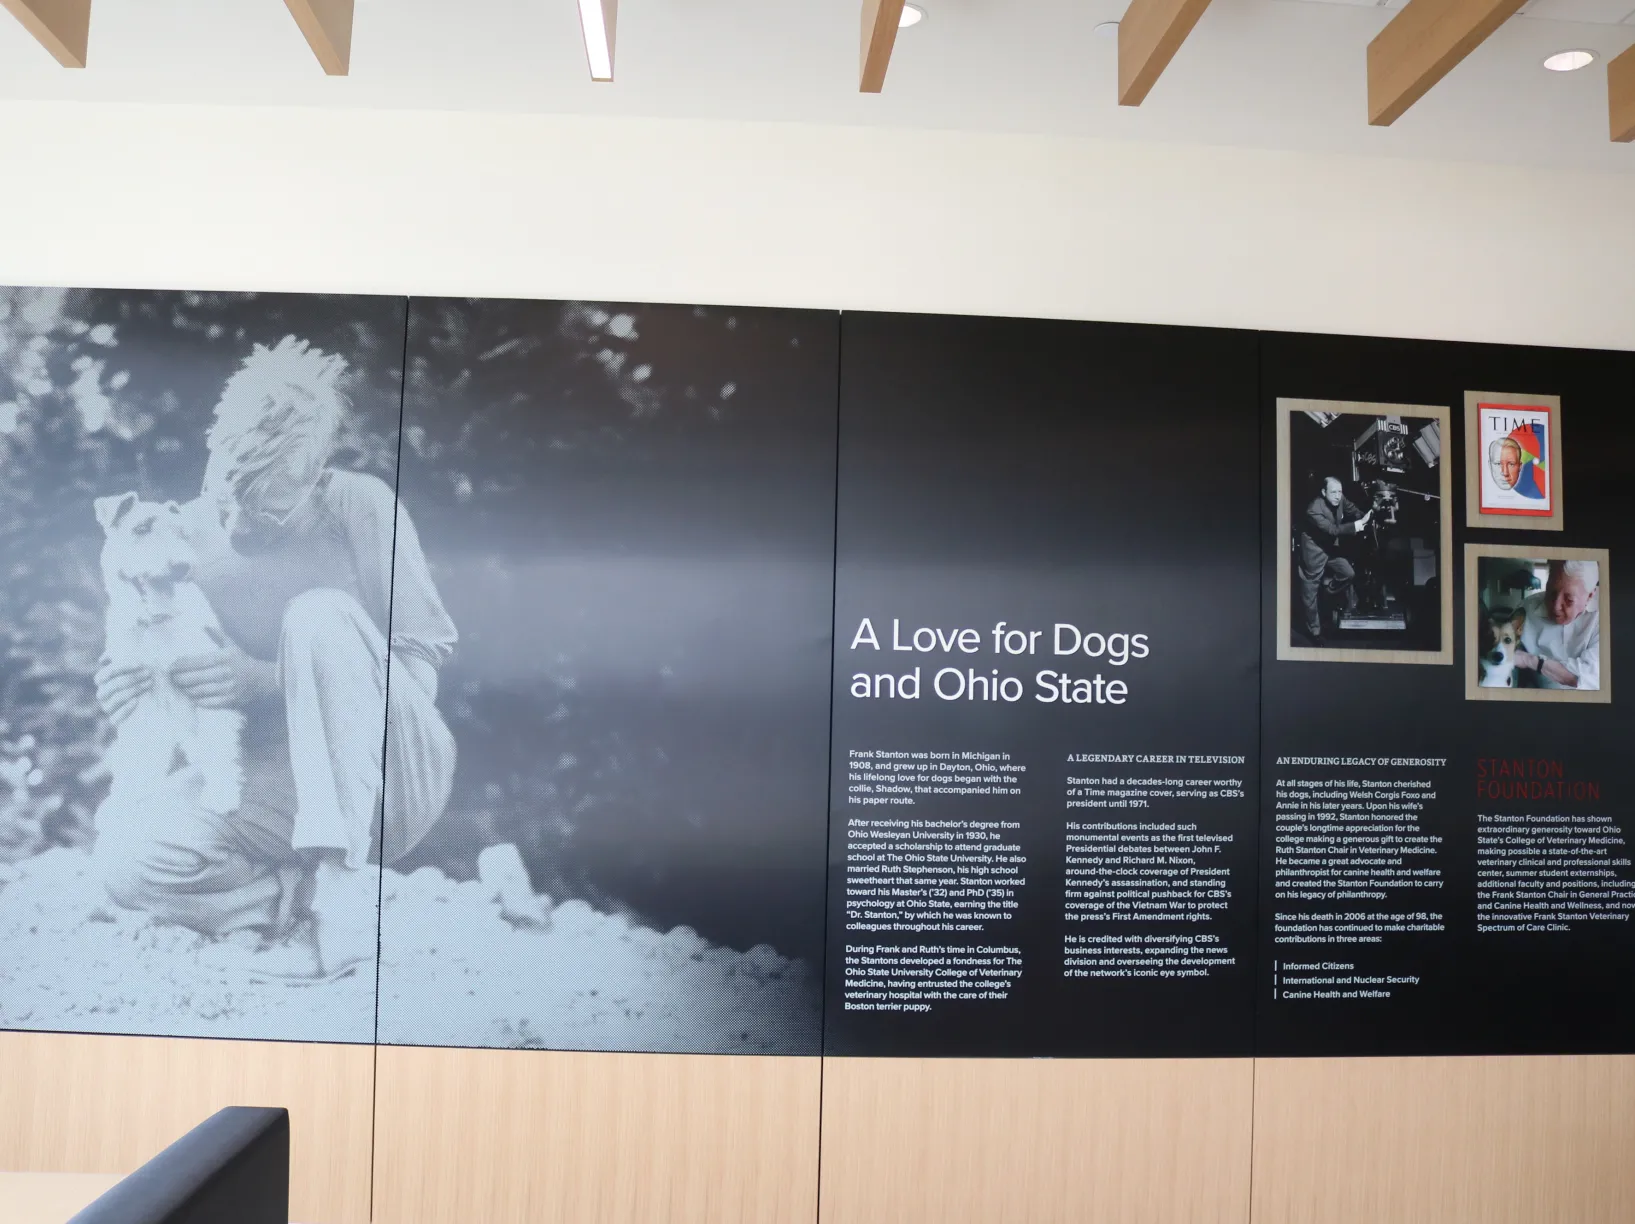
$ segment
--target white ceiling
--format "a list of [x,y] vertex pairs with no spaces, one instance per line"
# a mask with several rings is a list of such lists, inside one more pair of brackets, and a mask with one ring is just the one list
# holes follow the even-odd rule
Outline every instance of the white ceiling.
[[[95,0],[88,70],[63,70],[10,19],[0,12],[0,98],[543,112],[808,122],[1091,136],[1514,163],[1635,173],[1635,147],[1608,141],[1605,61],[1635,42],[1635,0],[1533,0],[1390,129],[1372,129],[1365,122],[1365,48],[1403,0],[1215,0],[1141,108],[1115,105],[1116,40],[1092,32],[1097,23],[1118,18],[1128,0],[924,0],[928,20],[900,34],[883,95],[862,97],[856,89],[859,0],[621,0],[615,84],[595,86],[587,78],[573,0],[358,0],[351,77],[324,78],[281,0]],[[1580,47],[1597,51],[1601,61],[1578,74],[1549,74],[1539,64],[1549,52]]]

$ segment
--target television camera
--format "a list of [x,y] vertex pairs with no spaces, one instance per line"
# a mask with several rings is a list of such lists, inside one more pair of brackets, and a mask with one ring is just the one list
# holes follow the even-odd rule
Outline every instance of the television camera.
[[1412,437],[1408,424],[1399,416],[1381,416],[1373,419],[1351,444],[1352,479],[1366,489],[1371,497],[1371,529],[1398,527],[1403,496],[1417,497],[1424,501],[1440,501],[1439,495],[1403,487],[1401,483],[1389,478],[1408,476],[1412,469],[1411,453],[1417,453],[1427,468],[1434,469],[1440,460],[1439,422],[1431,421]]
[[1379,479],[1365,482],[1371,498],[1372,519],[1371,526],[1377,529],[1398,526],[1403,497],[1417,498],[1423,501],[1440,501],[1439,495],[1426,493],[1416,490],[1406,490],[1394,483]]
[[1351,444],[1352,478],[1369,494],[1371,515],[1362,555],[1356,558],[1358,604],[1341,619],[1340,628],[1404,631],[1408,626],[1407,594],[1422,580],[1415,567],[1412,542],[1398,537],[1405,498],[1429,503],[1440,501],[1440,495],[1421,491],[1394,478],[1409,477],[1413,471],[1413,457],[1416,453],[1427,468],[1434,469],[1440,460],[1439,422],[1431,421],[1415,437],[1402,417],[1384,415],[1373,419]]
[[1399,417],[1383,416],[1374,419],[1352,445],[1354,465],[1360,471],[1372,470],[1395,475],[1406,475],[1409,470],[1409,440],[1408,427]]

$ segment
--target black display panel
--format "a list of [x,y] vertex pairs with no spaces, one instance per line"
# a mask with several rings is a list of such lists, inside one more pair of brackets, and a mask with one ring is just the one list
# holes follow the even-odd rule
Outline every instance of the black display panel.
[[[1635,526],[1623,508],[1635,356],[1618,353],[1273,334],[1262,336],[1261,417],[1264,487],[1261,906],[1257,1050],[1266,1055],[1456,1054],[1629,1051],[1635,1038],[1635,875],[1630,868],[1629,712],[1612,698],[1612,663],[1631,623],[1620,571]],[[1508,484],[1532,488],[1533,475],[1502,464],[1538,460],[1537,484],[1550,472],[1564,504],[1564,530],[1469,528],[1467,393],[1510,387],[1472,401],[1559,397],[1560,455],[1536,436],[1513,448],[1490,437],[1477,458]],[[1331,476],[1342,484],[1334,522],[1374,511],[1374,522],[1317,543],[1317,556],[1344,560],[1339,582],[1321,559],[1308,567],[1321,641],[1309,637],[1300,585],[1305,516]],[[1434,620],[1443,599],[1451,610],[1446,662],[1389,662],[1396,638],[1410,652],[1441,647]],[[1409,443],[1383,468],[1376,420],[1401,419]],[[1415,447],[1426,422],[1411,406],[1442,407],[1448,428],[1436,446]],[[1577,685],[1539,679],[1538,658],[1578,659]],[[1278,522],[1278,479],[1288,480],[1285,521]],[[1451,549],[1432,544],[1444,520],[1451,528]],[[1453,498],[1433,508],[1426,495],[1451,487]],[[1289,431],[1281,478],[1278,421]],[[1529,428],[1518,410],[1500,428]],[[1279,559],[1289,558],[1288,580],[1279,584]]]
[[1635,1050],[1635,879],[1624,674],[1625,465],[1635,354],[1086,323],[583,303],[0,288],[0,1028],[290,1040],[686,1052],[932,1056],[1140,1056],[1597,1053]]
[[843,316],[825,1050],[838,1055],[1243,1055],[1251,1052],[1255,892],[1258,592],[1256,338],[1245,332],[852,313]]
[[391,1043],[687,1052],[813,1054],[819,1050],[834,492],[837,317],[813,312],[519,301],[415,299],[410,312],[397,557],[389,766],[386,853],[382,914],[379,1039]]

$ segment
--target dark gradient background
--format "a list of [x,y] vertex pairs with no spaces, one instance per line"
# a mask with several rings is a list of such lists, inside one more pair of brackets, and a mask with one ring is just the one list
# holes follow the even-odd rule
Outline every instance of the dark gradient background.
[[483,846],[516,842],[539,889],[620,910],[662,930],[685,923],[710,940],[743,950],[761,942],[816,966],[821,958],[834,475],[837,318],[816,312],[418,299],[412,303],[401,488],[461,642],[442,674],[442,698],[460,755],[449,812],[402,869],[429,862],[467,879]]
[[[1074,323],[846,313],[843,320],[826,1050],[840,1055],[1245,1055],[1250,1052],[1256,820],[1257,509],[1256,340],[1252,333]],[[1062,936],[1069,928],[1063,917],[1063,833],[1068,752],[1242,753],[1247,797],[1152,811],[1236,834],[1226,855],[1235,892],[1227,917],[1211,927],[1227,938],[1237,964],[1205,979],[1163,981],[1062,978]],[[936,1002],[929,1014],[843,1011],[845,819],[855,815],[1019,818],[1028,876],[1018,917],[981,935],[856,936],[851,942],[1019,943],[1027,967],[1006,1002]],[[1029,768],[1022,797],[922,798],[915,808],[846,805],[846,753],[853,748],[1009,751]],[[988,634],[997,620],[1043,630],[1045,651],[1054,622],[1150,636],[1150,657],[1118,668],[1087,658],[993,658]],[[886,634],[895,616],[906,626],[974,627],[984,634],[983,654],[909,655],[848,648],[864,615]],[[929,679],[945,663],[1020,675],[1027,693],[1017,704],[937,700]],[[1126,704],[1062,706],[1034,701],[1034,674],[1042,668],[1125,680]],[[904,671],[919,663],[926,686],[920,701],[851,698],[853,672]]]

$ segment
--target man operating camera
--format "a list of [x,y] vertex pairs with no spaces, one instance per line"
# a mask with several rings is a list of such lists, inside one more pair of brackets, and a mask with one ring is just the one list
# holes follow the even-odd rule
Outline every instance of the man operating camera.
[[1321,643],[1322,625],[1319,605],[1320,591],[1344,598],[1347,610],[1355,609],[1357,603],[1355,568],[1349,560],[1336,554],[1343,538],[1362,534],[1372,520],[1373,510],[1364,512],[1345,497],[1340,480],[1330,475],[1324,479],[1320,493],[1305,509],[1300,523],[1298,580],[1306,633],[1314,642]]

